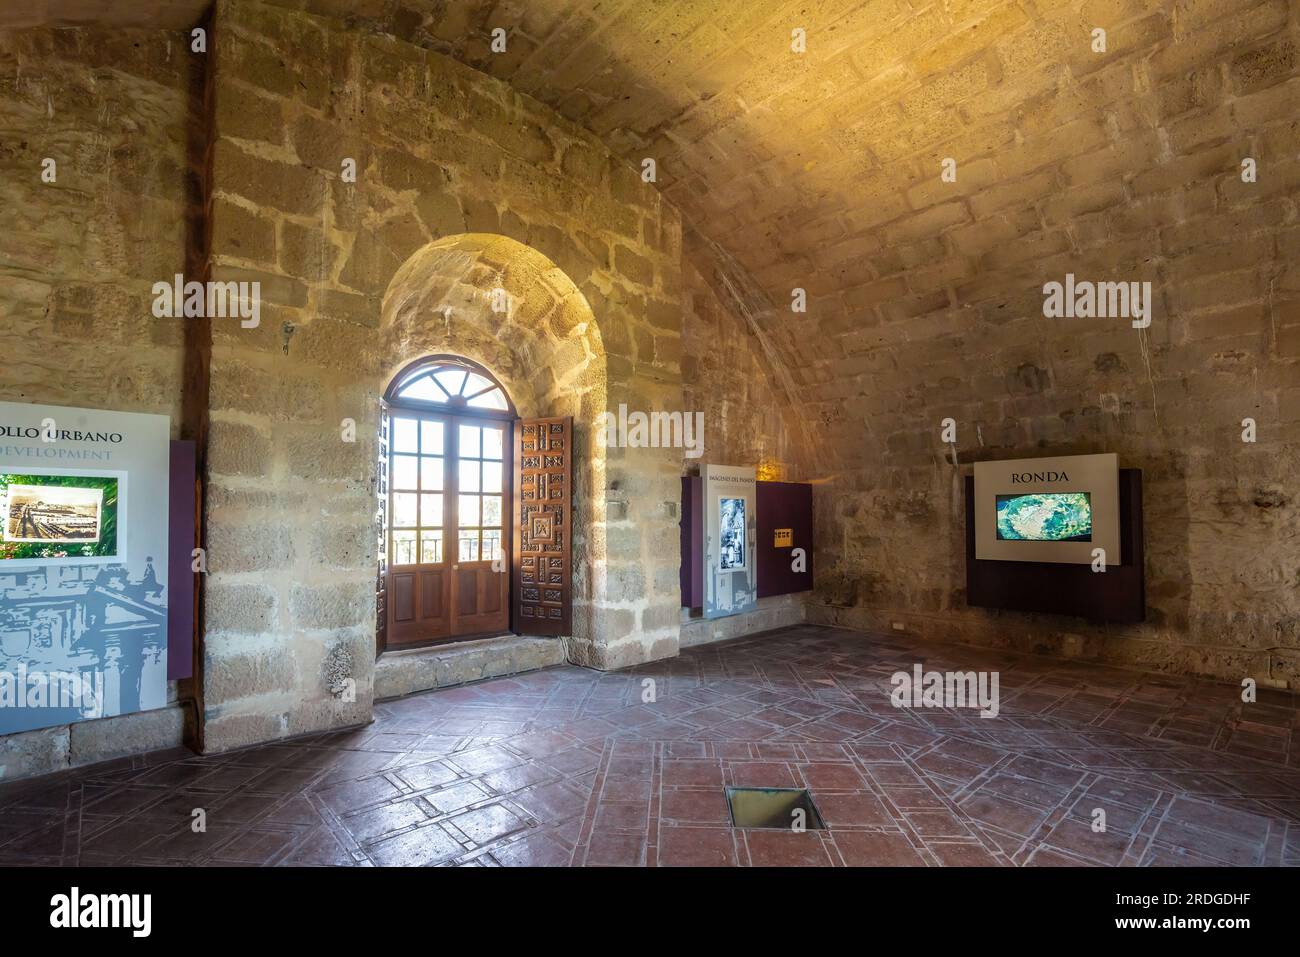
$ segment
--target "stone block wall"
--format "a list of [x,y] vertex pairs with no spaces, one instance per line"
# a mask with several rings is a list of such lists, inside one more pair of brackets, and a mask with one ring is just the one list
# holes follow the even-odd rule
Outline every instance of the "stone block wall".
[[[205,636],[198,696],[204,749],[216,750],[369,719],[374,651],[374,469],[378,398],[395,370],[420,355],[448,350],[484,362],[499,373],[523,414],[573,414],[578,465],[574,635],[564,642],[569,660],[610,669],[675,654],[679,646],[677,527],[681,449],[601,449],[591,428],[602,409],[689,410],[704,403],[703,382],[721,366],[691,367],[690,399],[683,395],[683,240],[679,214],[594,136],[502,83],[435,53],[333,20],[255,3],[221,2],[213,12],[205,55],[188,50],[189,28],[125,31],[110,26],[6,31],[0,38],[6,97],[0,107],[0,187],[20,226],[0,238],[0,305],[7,325],[34,347],[6,360],[0,395],[13,400],[89,405],[170,414],[176,435],[207,422]],[[92,724],[12,736],[2,743],[6,774],[36,773],[116,753],[103,734],[138,750],[178,744],[182,721],[175,709],[98,734]],[[151,284],[200,269],[198,222],[213,280],[260,283],[260,322],[246,329],[236,316],[201,325],[151,316]],[[753,344],[734,323],[726,330],[746,359],[708,393],[728,455],[786,446],[772,415],[739,416],[761,393]],[[415,287],[398,278],[432,246],[473,259]],[[505,324],[485,314],[484,293],[498,285],[516,294],[518,310]],[[197,426],[188,383],[195,369],[211,377]],[[341,700],[330,689],[340,674],[356,680],[356,701]],[[42,184],[40,159],[58,162],[58,182]],[[356,442],[344,442],[345,419],[355,423]],[[355,161],[356,182],[347,181],[344,160]],[[717,398],[734,385],[745,398]],[[207,88],[211,115],[196,104]]]
[[[824,333],[821,356],[792,341],[785,348],[821,440],[837,452],[818,495],[820,565],[812,620],[1020,649],[1090,657],[1178,673],[1295,682],[1300,675],[1300,601],[1295,556],[1300,538],[1300,505],[1294,476],[1300,465],[1300,121],[1300,21],[1295,3],[1226,1],[1042,6],[1033,19],[999,32],[968,31],[971,82],[944,92],[939,78],[899,91],[903,111],[942,104],[956,124],[912,118],[909,142],[883,115],[874,136],[899,156],[905,187],[863,211],[862,234],[843,235],[844,219],[825,220],[827,257],[870,245],[851,283],[813,298],[811,311]],[[969,609],[965,606],[963,477],[977,460],[1116,451],[1122,466],[1144,470],[1148,620],[1139,626],[1101,627],[1079,620]],[[1045,318],[1043,285],[1071,274],[1088,281],[1150,281],[1154,300],[1150,327],[1136,330],[1128,318]],[[1082,41],[1093,24],[1110,28],[1104,56]],[[793,285],[798,271],[774,262],[769,275]],[[957,422],[955,449],[940,440],[943,418]],[[956,182],[939,179],[941,158],[956,159]],[[1244,419],[1256,422],[1257,442],[1242,442]],[[1246,159],[1255,163],[1255,181],[1242,178]]]
[[[31,345],[4,358],[0,398],[161,412],[189,421],[187,359],[210,371],[203,716],[210,750],[366,720],[372,695],[375,429],[379,395],[400,365],[430,351],[459,352],[498,371],[522,412],[575,415],[580,520],[571,659],[606,669],[661,657],[754,623],[683,623],[677,588],[678,475],[698,461],[756,462],[767,476],[817,482],[817,621],[1110,660],[1187,673],[1294,681],[1300,668],[1300,600],[1294,560],[1300,508],[1293,490],[1300,434],[1299,10],[1285,0],[831,4],[806,11],[808,57],[785,52],[793,9],[753,4],[716,31],[710,8],[681,3],[587,10],[572,2],[525,12],[467,1],[455,16],[402,4],[218,0],[206,55],[188,52],[188,30],[36,29],[0,33],[0,200],[16,222],[0,239],[0,315],[11,338]],[[1149,621],[1123,630],[964,607],[962,478],[976,459],[1112,451],[1146,476]],[[218,318],[195,344],[193,326],[149,315],[150,285],[184,270],[193,195],[204,199],[213,278],[261,283],[259,326]],[[679,450],[598,448],[594,415],[618,407],[706,413],[706,458],[690,463]],[[1044,318],[1042,284],[1070,273],[1087,280],[1151,281],[1153,322]],[[67,763],[73,737],[65,727],[8,749]],[[483,298],[496,285],[517,293],[519,312],[494,326]],[[482,37],[501,18],[511,27],[512,53],[492,55]],[[213,93],[211,125],[194,126],[196,73]],[[690,40],[668,70],[658,39],[667,28]],[[342,673],[357,680],[357,701],[335,699],[329,686]],[[802,601],[761,608],[767,622],[802,613]],[[199,169],[186,145],[198,132],[212,141]],[[658,190],[637,175],[643,157],[658,159]],[[1108,50],[1089,49],[1092,27],[1107,27]],[[451,257],[413,281],[424,254]],[[58,161],[57,183],[40,182],[44,157]],[[943,419],[957,422],[955,447],[939,439]],[[808,293],[807,312],[789,309],[795,287]],[[1255,420],[1257,442],[1241,442],[1245,418]],[[941,160],[956,162],[955,181],[939,178]]]
[[[0,204],[7,216],[0,234],[0,312],[7,341],[0,384],[0,400],[100,407],[171,416],[174,436],[180,431],[184,329],[182,322],[160,322],[151,315],[152,284],[184,272],[188,194],[186,137],[188,89],[193,64],[180,52],[179,37],[160,31],[103,32],[71,27],[0,32]],[[53,160],[54,182],[42,181],[46,159]]]
[[[691,472],[706,464],[754,466],[761,481],[801,481],[816,474],[800,424],[799,413],[779,369],[774,367],[765,329],[748,310],[713,250],[697,240],[688,243],[684,271],[686,295],[683,302],[683,391],[686,410],[703,413],[703,454],[684,463]],[[760,598],[755,611],[708,621],[681,609],[681,645],[686,646],[728,639],[803,621],[808,593]]]
[[[160,322],[151,315],[151,284],[184,272],[190,182],[187,178],[187,109],[194,64],[181,53],[181,37],[161,30],[28,29],[0,31],[0,207],[5,213],[0,234],[0,326],[6,343],[0,362],[0,400],[121,410],[170,416],[173,438],[182,436],[182,379],[186,332],[183,320]],[[169,682],[167,709],[0,736],[0,779],[50,772],[119,755],[125,741],[136,751],[180,745],[183,720],[176,682]]]
[[[611,407],[674,408],[681,406],[680,225],[676,212],[593,137],[501,83],[439,55],[333,21],[252,3],[221,2],[215,15],[215,140],[212,169],[214,280],[260,280],[263,293],[261,325],[254,329],[216,319],[213,330],[207,624],[204,685],[205,748],[216,749],[363,720],[368,715],[373,656],[374,472],[378,399],[393,372],[439,343],[495,368],[524,412],[574,414],[578,455],[598,459],[589,433],[597,409],[560,381],[570,369],[585,388],[597,383]],[[675,654],[678,646],[676,528],[680,451],[611,448],[580,490],[597,501],[587,522],[590,554],[574,581],[578,621],[569,654],[581,663],[610,668]],[[483,295],[498,283],[518,300],[519,327],[543,321],[555,304],[500,249],[464,268],[465,281],[432,298],[393,280],[421,249],[460,236],[507,236],[544,256],[578,291],[592,319],[569,322],[548,339],[493,335],[483,318]],[[335,699],[323,679],[341,661],[357,682],[356,702]],[[356,443],[341,441],[340,422],[356,422]],[[346,160],[355,161],[356,182],[344,177]],[[448,328],[478,329],[477,335],[448,335]]]
[[[1087,655],[1221,677],[1293,674],[1300,643],[1294,552],[1298,505],[1286,484],[1296,467],[1296,261],[1300,8],[1290,0],[932,0],[711,5],[678,1],[593,6],[573,0],[522,6],[467,0],[451,16],[410,0],[390,0],[355,15],[505,79],[586,127],[630,161],[657,160],[660,190],[711,247],[726,250],[728,280],[773,348],[773,365],[792,386],[819,487],[819,608],[823,621],[904,627],[938,636]],[[959,475],[975,458],[1111,451],[1147,474],[1151,618],[1142,629],[1097,629],[1078,622],[972,612],[964,607]],[[1157,299],[1152,326],[1140,333],[1121,321],[1044,319],[1041,288],[1069,272],[1089,281],[1152,281]],[[492,54],[485,37],[493,26],[509,29],[511,53]],[[938,435],[946,417],[958,421],[957,465]],[[1240,443],[1242,418],[1259,423],[1259,442]],[[314,10],[335,10],[335,0],[282,0]],[[1240,163],[1249,157],[1259,168],[1255,182],[1243,182]],[[806,313],[789,309],[794,288],[808,294]],[[806,49],[791,49],[792,28],[805,30]],[[955,179],[941,179],[945,159],[955,164]]]
[[[685,408],[704,413],[703,456],[686,464],[754,465],[761,480],[798,481],[811,474],[797,422],[799,413],[768,353],[762,329],[748,324],[735,300],[724,299],[714,288],[721,282],[703,249],[697,249],[684,267],[686,294],[683,303],[683,371]],[[708,280],[700,269],[710,272]]]

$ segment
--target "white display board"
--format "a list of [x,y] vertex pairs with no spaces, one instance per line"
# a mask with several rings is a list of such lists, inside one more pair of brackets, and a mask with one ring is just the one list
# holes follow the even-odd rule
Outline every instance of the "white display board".
[[976,558],[982,560],[1022,561],[1094,564],[1101,549],[1108,564],[1120,563],[1118,484],[1118,459],[1114,453],[974,463]]
[[0,402],[0,734],[156,708],[166,705],[169,457],[170,424],[167,416]]
[[701,471],[705,517],[704,552],[705,601],[704,612],[706,618],[715,618],[753,610],[757,604],[757,563],[756,472],[754,468],[705,465]]

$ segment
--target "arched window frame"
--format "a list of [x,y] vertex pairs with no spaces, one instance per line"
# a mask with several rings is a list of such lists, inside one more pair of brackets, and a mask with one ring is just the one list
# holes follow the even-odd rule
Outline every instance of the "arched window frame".
[[[517,417],[516,409],[507,389],[486,367],[457,355],[441,354],[419,358],[404,367],[393,378],[384,395],[385,403],[394,407],[451,413],[460,416],[469,416],[509,421]],[[442,401],[403,396],[399,394],[420,379],[448,370],[463,371],[477,375],[488,381],[490,385],[466,395],[449,396]],[[500,391],[506,405],[506,409],[494,409],[468,405],[470,399],[490,393],[495,389]],[[438,380],[434,379],[441,391],[447,391]],[[465,378],[462,390],[469,380]]]

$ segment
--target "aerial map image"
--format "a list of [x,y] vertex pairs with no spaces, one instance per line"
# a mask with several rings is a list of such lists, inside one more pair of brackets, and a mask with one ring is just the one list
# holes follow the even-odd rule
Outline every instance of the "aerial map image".
[[1089,493],[1083,492],[1043,493],[1012,495],[997,495],[997,539],[1057,542],[1090,541],[1092,536],[1091,506]]

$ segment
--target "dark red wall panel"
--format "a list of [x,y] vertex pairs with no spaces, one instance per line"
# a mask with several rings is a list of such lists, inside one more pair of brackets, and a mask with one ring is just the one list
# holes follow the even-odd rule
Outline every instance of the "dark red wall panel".
[[[758,563],[758,594],[760,598],[812,590],[813,585],[813,525],[812,486],[808,484],[758,481],[757,485]],[[792,548],[804,549],[807,564],[805,572],[792,571]],[[774,544],[776,529],[792,529],[792,545],[779,547]]]
[[[758,481],[757,486],[757,526],[758,598],[813,590],[813,547],[812,486],[807,484]],[[704,543],[703,482],[700,476],[683,476],[680,530],[681,563],[680,572],[681,605],[688,608],[702,608],[704,603]],[[806,556],[806,571],[792,571],[792,550],[796,547],[804,549]],[[792,546],[775,546],[775,531],[779,528],[792,530]]]
[[171,680],[191,677],[193,673],[195,595],[195,578],[192,566],[193,550],[196,546],[196,446],[192,440],[172,440],[170,444],[169,519],[169,539],[167,603],[167,628],[168,638],[167,677]]
[[683,476],[680,530],[681,553],[680,580],[682,608],[702,608],[704,603],[703,550],[704,523],[703,502],[703,484],[701,476]]

